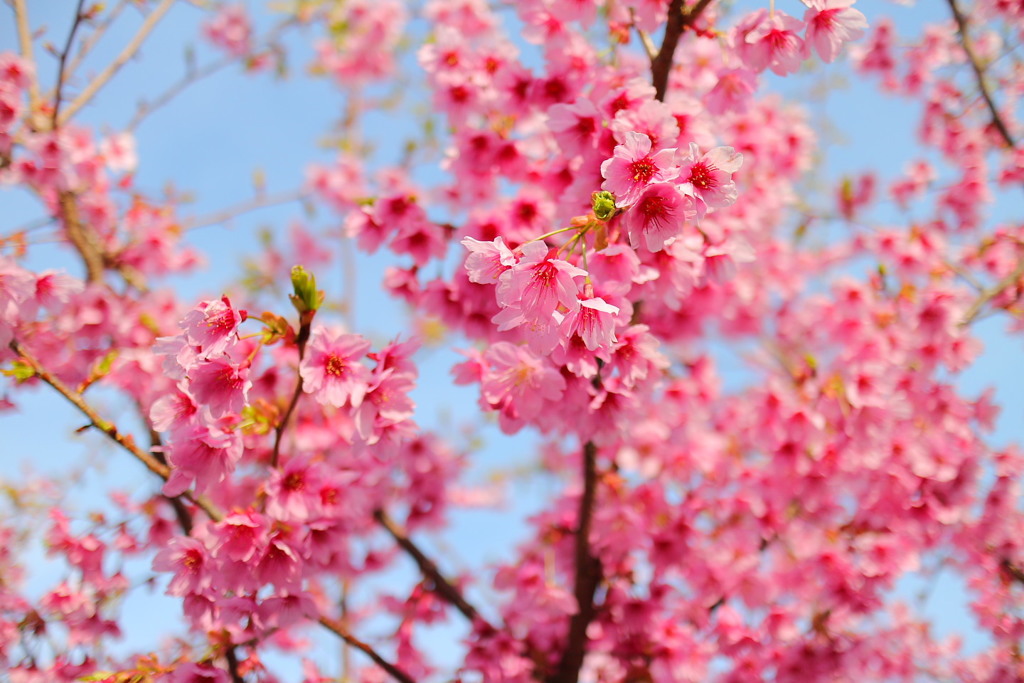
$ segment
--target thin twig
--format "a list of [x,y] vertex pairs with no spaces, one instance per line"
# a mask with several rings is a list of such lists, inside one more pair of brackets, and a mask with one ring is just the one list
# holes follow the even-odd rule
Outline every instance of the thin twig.
[[272,195],[258,195],[250,199],[212,213],[195,217],[181,221],[180,225],[183,231],[189,231],[223,223],[233,218],[250,212],[303,200],[308,196],[307,191],[299,189]]
[[972,304],[964,316],[960,324],[965,327],[971,323],[978,317],[986,303],[1001,293],[1008,287],[1018,282],[1024,275],[1024,259],[1022,259],[1011,273],[1004,277],[991,287],[983,291]]
[[228,66],[236,61],[234,57],[228,57],[212,62],[198,70],[190,68],[186,74],[161,94],[150,102],[144,101],[140,103],[135,114],[126,127],[125,132],[132,132],[150,115],[170,102],[182,92],[190,86]]
[[374,517],[402,549],[414,559],[422,574],[432,582],[434,592],[459,610],[471,622],[481,618],[478,612],[464,597],[459,590],[447,579],[442,574],[436,564],[423,553],[420,549],[409,537],[407,533],[382,510],[378,509],[374,514]]
[[347,643],[365,654],[393,678],[401,683],[416,683],[413,679],[401,669],[381,657],[371,646],[352,635],[340,621],[322,615],[318,620],[320,624],[340,637]]
[[586,631],[596,612],[594,598],[603,573],[600,559],[592,555],[589,540],[597,489],[597,468],[596,464],[597,446],[591,441],[587,441],[583,450],[583,490],[579,503],[574,555],[575,559],[574,591],[577,604],[577,612],[571,617],[567,642],[556,672],[547,679],[547,683],[577,683],[586,652]]
[[[275,437],[270,464],[271,468],[276,468],[279,462],[280,448],[285,430],[303,392],[303,378],[301,372],[297,372],[296,385],[288,406],[275,431]],[[296,337],[296,344],[298,348],[298,357],[300,366],[303,359],[305,348],[311,333],[311,327],[312,317],[301,321],[299,330]]]
[[[132,455],[152,472],[165,481],[170,477],[170,467],[162,462],[153,454],[139,448],[131,435],[122,434],[114,424],[100,417],[81,395],[66,385],[58,378],[47,371],[41,363],[16,340],[12,340],[8,346],[26,364],[32,369],[34,376],[52,387],[89,419],[91,424]],[[205,512],[213,521],[223,520],[223,513],[203,496],[187,493],[183,495]]]
[[423,575],[433,583],[434,592],[458,609],[465,617],[471,621],[481,618],[477,610],[465,600],[460,591],[448,579],[444,577],[435,563],[423,553],[421,549],[414,543],[405,531],[382,510],[378,509],[374,513],[374,517],[402,549],[413,558]]
[[95,25],[89,35],[83,38],[77,51],[75,56],[66,68],[67,73],[69,77],[74,74],[85,58],[91,51],[92,47],[99,41],[127,5],[129,0],[120,0],[120,2],[110,10],[102,21]]
[[946,0],[949,6],[957,25],[961,44],[975,75],[979,89],[992,117],[992,123],[1007,145],[1012,149],[1016,146],[1013,138],[992,97],[979,59],[973,48],[973,44],[969,36],[967,20],[957,3],[957,0]]
[[148,35],[173,4],[174,0],[162,0],[160,4],[148,15],[136,34],[115,59],[107,65],[69,105],[58,120],[58,125],[63,125],[94,97],[99,90],[113,77],[122,66],[134,56]]
[[650,61],[653,63],[657,57],[658,51],[650,37],[645,31],[637,27],[637,32],[641,42]]
[[74,37],[83,19],[83,12],[84,0],[78,0],[75,12],[75,16],[64,47],[59,56],[57,76],[53,100],[53,110],[51,120],[51,129],[56,130],[58,126],[59,116],[59,112],[62,100],[62,90],[66,74],[65,67],[68,55],[71,49]]
[[38,82],[35,70],[35,61],[33,55],[32,40],[27,10],[24,0],[13,0],[13,6],[14,10],[21,56],[31,68],[28,76],[29,80],[28,91],[30,107],[29,118],[29,124],[35,129],[35,117],[39,109],[40,99]]

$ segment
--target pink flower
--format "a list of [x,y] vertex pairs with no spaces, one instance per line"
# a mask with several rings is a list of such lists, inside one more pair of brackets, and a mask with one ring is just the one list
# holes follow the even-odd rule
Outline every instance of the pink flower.
[[203,662],[201,663],[187,663],[177,667],[170,676],[169,683],[228,683],[230,679],[227,672],[222,669],[218,668],[210,662]]
[[281,468],[274,471],[265,485],[265,490],[267,497],[267,513],[275,519],[282,520],[304,521],[310,518],[318,506],[320,483],[317,469],[304,458],[292,458]]
[[248,562],[262,549],[262,541],[267,529],[267,521],[261,513],[249,510],[245,512],[236,512],[228,515],[214,529],[219,538],[214,551],[219,558],[222,551],[232,560],[238,562]]
[[649,186],[635,203],[621,217],[621,221],[627,232],[632,247],[637,250],[642,243],[650,252],[657,252],[664,248],[666,242],[679,234],[685,220],[693,215],[693,209],[687,206],[686,198],[672,185],[667,183],[657,183]]
[[199,408],[191,396],[181,391],[175,391],[161,397],[151,406],[149,414],[153,429],[159,432],[165,432],[180,427],[185,424],[191,425],[193,418],[199,414]]
[[593,351],[599,348],[606,348],[615,342],[615,321],[614,316],[619,312],[619,308],[608,303],[598,296],[580,300],[580,305],[566,315],[561,325],[564,336],[569,339],[574,333],[578,334],[588,349]]
[[249,372],[248,366],[232,364],[227,358],[218,358],[211,361],[201,361],[188,371],[188,390],[200,405],[208,408],[214,417],[219,417],[229,413],[240,414],[247,401],[248,392],[252,385],[248,378]]
[[191,344],[198,347],[203,357],[207,358],[225,353],[231,343],[238,340],[237,328],[247,317],[246,311],[234,311],[227,296],[219,300],[201,302],[183,318],[180,324]]
[[861,12],[851,8],[856,0],[803,0],[809,9],[805,12],[804,21],[807,25],[806,38],[807,44],[813,47],[823,61],[830,63],[835,60],[843,43],[858,39],[863,36],[868,25],[866,18]]
[[243,454],[243,446],[240,434],[232,429],[231,418],[225,418],[213,424],[198,424],[178,434],[168,453],[168,460],[173,467],[171,474],[162,491],[164,495],[173,497],[182,494],[194,480],[197,490],[207,490],[225,480]]
[[798,71],[806,54],[806,49],[803,39],[797,34],[805,27],[801,21],[780,11],[776,11],[764,18],[751,30],[745,35],[745,42],[752,47],[747,53],[749,65],[760,71],[767,67],[780,76]]
[[210,588],[212,581],[209,564],[209,555],[203,543],[193,537],[179,537],[172,538],[167,548],[158,552],[153,561],[153,569],[160,572],[173,572],[174,576],[168,585],[167,594],[180,597],[184,595],[203,592]]
[[235,57],[245,56],[251,49],[250,45],[252,29],[245,8],[239,5],[225,6],[213,20],[203,25],[203,32],[209,40]]
[[416,406],[408,394],[415,386],[412,375],[391,368],[380,371],[379,367],[375,372],[364,400],[356,411],[354,417],[358,433],[369,445],[378,442],[386,429],[398,425],[411,417]]
[[318,403],[340,407],[349,401],[353,407],[358,407],[363,400],[370,377],[370,370],[359,362],[370,348],[370,342],[357,335],[341,333],[333,334],[324,327],[318,327],[312,334],[306,348],[306,354],[300,367],[300,374],[303,380],[303,391],[313,394]]
[[595,149],[602,130],[602,115],[592,101],[582,97],[572,104],[557,104],[548,109],[549,121],[548,126],[567,155],[582,155]]
[[613,157],[603,162],[601,166],[601,174],[606,179],[601,188],[616,195],[616,205],[622,207],[635,203],[644,190],[652,183],[664,182],[676,177],[678,170],[674,164],[675,148],[665,149],[651,155],[652,145],[650,138],[645,135],[631,131],[625,134],[625,142],[615,147]]
[[501,275],[515,265],[515,258],[511,250],[506,246],[502,237],[498,236],[491,242],[482,242],[467,236],[460,242],[471,252],[466,258],[465,266],[470,281],[481,284],[496,283]]
[[556,250],[550,249],[540,242],[531,242],[522,247],[523,256],[507,275],[503,276],[498,288],[498,301],[504,308],[518,301],[526,321],[548,322],[560,303],[570,310],[578,305],[577,295],[578,287],[573,278],[586,276],[585,271],[563,260],[555,258]]
[[749,69],[732,69],[720,72],[718,82],[705,98],[705,104],[709,112],[714,115],[720,115],[728,113],[745,113],[749,107],[753,94],[757,88],[757,75]]
[[489,367],[485,371],[481,386],[482,396],[488,405],[500,411],[502,429],[508,433],[514,431],[525,422],[539,416],[547,402],[558,401],[565,389],[565,380],[550,364],[524,347],[505,342],[498,342],[490,347],[483,357]]
[[736,202],[737,190],[731,176],[742,166],[742,156],[731,147],[716,147],[699,157],[699,147],[691,142],[689,152],[682,156],[680,179],[685,180],[679,188],[682,192],[696,199],[695,206],[698,219],[702,219],[709,208],[722,208]]

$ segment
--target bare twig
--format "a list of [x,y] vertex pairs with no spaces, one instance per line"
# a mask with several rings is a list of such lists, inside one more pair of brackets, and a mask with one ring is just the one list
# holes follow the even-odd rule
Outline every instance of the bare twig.
[[190,86],[230,65],[235,61],[235,57],[226,57],[208,64],[200,69],[189,69],[185,75],[152,101],[145,101],[140,103],[134,116],[125,128],[127,132],[132,132],[150,115],[170,102]]
[[259,194],[253,198],[209,214],[193,217],[180,222],[182,229],[188,231],[223,223],[240,215],[261,209],[282,205],[302,200],[309,194],[302,189],[270,195]]
[[579,503],[577,526],[575,534],[575,567],[574,590],[578,611],[571,617],[567,642],[556,672],[547,679],[547,683],[577,683],[586,652],[586,631],[596,612],[594,601],[595,594],[602,577],[601,561],[591,553],[589,538],[596,496],[597,483],[596,446],[592,441],[588,441],[583,448],[583,490]]
[[992,299],[1000,294],[1008,287],[1018,282],[1024,275],[1024,258],[1017,265],[1014,270],[991,287],[982,291],[982,292],[975,300],[965,314],[960,324],[962,326],[966,326],[973,322],[979,315],[985,305]]
[[29,74],[28,94],[30,106],[29,121],[31,126],[35,128],[35,118],[39,109],[40,99],[38,82],[35,70],[35,63],[33,55],[32,40],[27,10],[24,0],[13,0],[13,5],[21,56],[27,63],[33,67]]
[[[52,387],[89,419],[92,426],[102,432],[143,464],[152,472],[165,481],[170,477],[170,468],[153,454],[139,448],[131,435],[121,433],[114,424],[100,417],[79,392],[73,390],[45,369],[41,363],[16,340],[12,340],[8,347],[26,364],[32,369],[34,376]],[[186,493],[184,496],[194,503],[212,519],[217,522],[223,518],[223,513],[212,503],[202,496]]]
[[683,12],[683,0],[672,0],[668,10],[668,19],[661,47],[651,63],[652,81],[656,91],[656,99],[663,101],[667,92],[669,76],[674,59],[674,54],[681,36],[685,29],[693,24],[710,4],[713,0],[699,0],[687,11]]
[[128,0],[120,0],[106,15],[104,19],[94,26],[93,30],[80,42],[80,46],[75,55],[66,68],[67,73],[69,77],[74,74],[85,58],[91,51],[92,48],[102,37],[128,4]]
[[413,679],[401,669],[382,658],[371,646],[352,635],[340,621],[322,615],[319,619],[320,624],[340,637],[347,643],[365,654],[393,678],[401,683],[416,683]]
[[650,61],[653,63],[657,57],[658,51],[650,37],[646,32],[641,29],[637,28],[637,32],[643,47]]
[[404,551],[414,559],[422,574],[432,582],[434,592],[459,610],[468,620],[473,621],[482,618],[474,607],[468,603],[459,590],[447,579],[442,574],[436,564],[423,553],[420,549],[409,537],[407,533],[382,510],[376,510],[373,516]]
[[949,6],[957,25],[961,44],[975,75],[980,92],[988,108],[992,118],[992,123],[1009,148],[1015,148],[1015,142],[1006,123],[1002,117],[995,103],[985,78],[984,72],[979,59],[973,48],[973,44],[970,38],[968,23],[956,0],[946,0]]
[[159,5],[150,12],[136,34],[114,60],[107,65],[68,106],[58,120],[58,125],[63,125],[94,97],[99,90],[134,56],[148,35],[173,4],[174,0],[162,0]]
[[84,0],[78,0],[75,12],[75,16],[64,47],[60,54],[58,64],[58,68],[53,100],[53,110],[51,120],[51,128],[56,130],[58,126],[59,116],[59,112],[62,100],[62,90],[66,74],[65,71],[66,61],[71,49],[74,37],[83,19],[83,12]]
[[[303,392],[303,378],[301,372],[297,372],[296,385],[288,406],[275,431],[275,439],[271,456],[270,467],[275,468],[279,465],[280,448],[285,430]],[[310,336],[312,317],[301,321],[299,330],[296,336],[296,344],[298,348],[298,356],[300,366],[303,359],[306,345]]]

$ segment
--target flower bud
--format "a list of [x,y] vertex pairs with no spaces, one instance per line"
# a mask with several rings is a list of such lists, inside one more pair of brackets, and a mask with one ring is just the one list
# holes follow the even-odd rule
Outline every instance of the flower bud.
[[595,217],[603,221],[609,220],[614,214],[616,210],[615,203],[615,197],[611,192],[605,191],[597,191],[592,194],[592,207]]
[[324,294],[317,291],[315,277],[312,273],[308,272],[304,267],[297,265],[292,268],[291,277],[294,293],[289,297],[300,315],[316,311],[324,300]]

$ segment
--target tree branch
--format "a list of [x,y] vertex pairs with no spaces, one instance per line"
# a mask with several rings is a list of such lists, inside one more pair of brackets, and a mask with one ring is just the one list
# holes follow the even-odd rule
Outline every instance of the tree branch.
[[62,126],[93,98],[96,94],[117,72],[125,63],[135,55],[141,45],[152,30],[173,4],[174,0],[162,0],[160,4],[147,16],[139,30],[121,52],[106,68],[90,81],[88,85],[69,105],[57,121],[57,126]]
[[1000,561],[1000,566],[1008,575],[1012,579],[1024,584],[1024,570],[1014,564],[1008,559],[1005,558]]
[[459,590],[447,579],[443,576],[436,564],[423,553],[420,549],[409,537],[407,533],[382,510],[378,509],[374,513],[374,518],[392,537],[399,546],[414,559],[422,574],[433,583],[434,592],[459,610],[466,618],[472,622],[478,619],[483,621],[478,612],[464,597]]
[[35,70],[35,61],[33,55],[32,40],[25,0],[13,0],[13,4],[21,57],[32,67],[29,77],[28,93],[30,106],[29,123],[32,128],[36,128],[35,121],[36,114],[39,110],[40,99],[38,82]]
[[583,456],[583,490],[579,503],[577,527],[575,535],[575,566],[574,589],[578,610],[571,618],[567,643],[557,671],[547,679],[547,683],[577,683],[586,652],[586,631],[595,614],[594,596],[602,577],[601,561],[590,552],[589,538],[597,489],[596,446],[591,440],[584,445]]
[[181,221],[180,224],[183,231],[188,231],[219,224],[243,214],[257,210],[304,200],[308,193],[303,190],[294,190],[271,195],[259,194],[251,199],[242,202],[233,206],[208,214]]
[[978,317],[986,303],[1003,292],[1008,287],[1019,281],[1024,275],[1024,258],[1017,265],[1014,270],[991,287],[983,291],[973,303],[965,314],[959,325],[965,327],[971,323]]
[[84,0],[78,0],[75,12],[75,16],[64,47],[59,56],[57,76],[54,94],[53,110],[51,120],[51,128],[55,130],[58,126],[59,112],[62,100],[62,90],[65,78],[65,67],[68,55],[71,49],[74,37],[83,18],[82,12],[84,4]]
[[226,57],[210,63],[200,69],[189,68],[186,74],[151,102],[141,101],[133,117],[125,128],[127,132],[132,132],[143,122],[146,117],[167,104],[191,85],[215,73],[236,61],[234,57]]
[[401,669],[382,658],[371,646],[352,635],[340,621],[321,615],[318,620],[320,624],[340,637],[347,643],[365,654],[393,678],[401,683],[416,683],[413,679]]
[[[279,465],[280,449],[284,432],[291,416],[296,408],[303,391],[303,378],[301,372],[297,367],[297,377],[295,389],[285,412],[275,430],[275,437],[270,464],[271,468],[275,468]],[[298,348],[298,357],[300,367],[304,356],[305,348],[311,333],[311,326],[312,318],[301,320],[300,327],[296,337],[296,344]]]
[[992,123],[1010,149],[1015,148],[1015,142],[1004,120],[999,112],[988,87],[980,61],[973,48],[973,44],[969,36],[967,19],[962,12],[956,0],[946,0],[949,6],[957,25],[961,44],[975,75],[979,89],[992,117]]
[[669,77],[674,60],[674,55],[680,38],[685,29],[693,24],[710,4],[713,0],[699,0],[687,11],[683,11],[683,0],[671,0],[668,12],[668,19],[661,47],[651,63],[652,81],[656,91],[656,99],[663,102],[667,92]]
[[105,18],[94,26],[90,34],[82,39],[79,49],[74,57],[66,68],[68,75],[72,75],[78,68],[97,42],[101,39],[113,24],[130,0],[120,0],[107,14]]
[[[31,368],[35,376],[52,387],[89,419],[91,424],[132,455],[152,472],[165,481],[170,477],[170,468],[154,455],[139,448],[131,435],[120,433],[114,424],[100,417],[81,395],[66,385],[58,378],[47,371],[38,360],[14,339],[8,344],[12,351],[27,365]],[[194,503],[214,521],[223,520],[223,513],[205,497],[186,492],[182,495]]]

